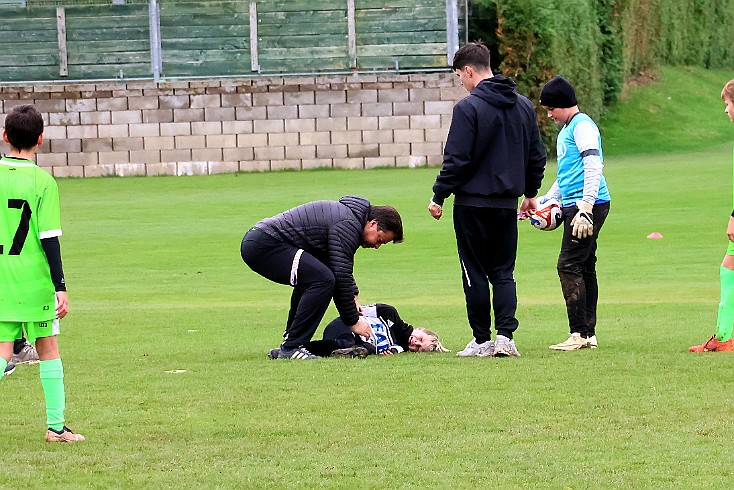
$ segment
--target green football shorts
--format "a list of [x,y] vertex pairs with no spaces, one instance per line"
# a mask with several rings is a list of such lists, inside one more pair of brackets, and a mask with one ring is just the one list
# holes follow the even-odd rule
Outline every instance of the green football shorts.
[[13,342],[14,340],[22,338],[24,328],[28,342],[34,343],[39,338],[54,336],[60,334],[60,323],[58,318],[46,321],[32,322],[8,322],[0,321],[0,342]]

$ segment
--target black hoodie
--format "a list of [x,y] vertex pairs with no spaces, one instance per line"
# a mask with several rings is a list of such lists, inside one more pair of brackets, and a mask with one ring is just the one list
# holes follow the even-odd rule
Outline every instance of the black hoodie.
[[499,75],[482,81],[463,99],[454,106],[451,124],[444,152],[443,166],[433,186],[433,201],[440,206],[451,193],[455,194],[455,204],[482,207],[517,208],[517,200],[519,196],[535,197],[542,182],[546,160],[546,152],[538,129],[535,108],[529,100],[515,91],[515,82],[503,76]]
[[370,204],[367,199],[357,196],[344,196],[338,201],[314,201],[296,207],[272,217],[261,220],[254,227],[276,239],[308,252],[331,269],[335,276],[334,302],[342,320],[349,326],[356,324],[359,318],[354,299],[357,289],[353,276],[354,254],[362,243],[363,233],[369,214]]

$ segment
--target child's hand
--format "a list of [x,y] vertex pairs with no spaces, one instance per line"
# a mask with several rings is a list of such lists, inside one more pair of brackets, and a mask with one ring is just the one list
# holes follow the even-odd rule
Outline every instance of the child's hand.
[[57,291],[56,294],[57,305],[56,308],[56,314],[59,319],[63,319],[67,315],[69,307],[68,301],[68,297],[67,292],[63,291]]

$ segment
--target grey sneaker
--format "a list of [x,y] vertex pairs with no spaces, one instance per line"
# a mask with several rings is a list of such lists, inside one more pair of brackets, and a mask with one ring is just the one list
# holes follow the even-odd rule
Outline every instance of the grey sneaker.
[[284,350],[281,346],[281,348],[271,350],[269,356],[272,359],[318,359],[318,357],[314,355],[309,351],[305,348],[301,347],[290,350]]
[[14,354],[11,358],[11,362],[17,365],[20,364],[35,364],[39,362],[39,357],[36,349],[33,345],[26,341],[24,346],[18,354]]
[[330,357],[335,358],[364,358],[368,356],[369,352],[365,347],[359,346],[354,346],[349,348],[339,349],[335,350],[331,352]]
[[279,356],[280,352],[280,348],[274,348],[269,351],[268,358],[271,359],[277,359]]
[[9,362],[6,367],[3,373],[3,376],[7,376],[11,374],[15,371],[16,367],[16,366],[13,362]]
[[514,341],[502,335],[497,335],[494,352],[494,357],[520,357],[520,354],[517,349]]
[[457,357],[490,357],[494,354],[496,346],[492,340],[481,343],[477,343],[474,337],[467,345],[464,350],[457,352]]

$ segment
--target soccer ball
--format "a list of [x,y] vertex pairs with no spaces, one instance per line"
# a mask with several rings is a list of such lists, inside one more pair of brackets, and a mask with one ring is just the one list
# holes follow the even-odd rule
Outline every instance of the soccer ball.
[[561,207],[560,203],[557,199],[551,198],[538,206],[536,213],[530,216],[530,223],[539,230],[546,231],[551,231],[556,229],[561,223]]

